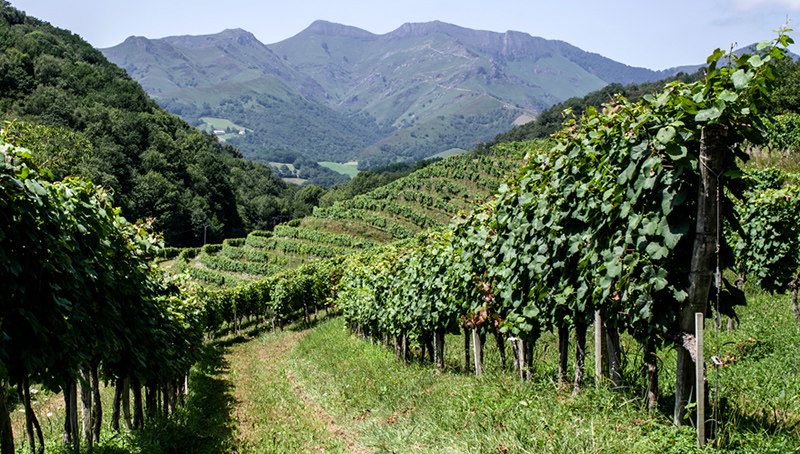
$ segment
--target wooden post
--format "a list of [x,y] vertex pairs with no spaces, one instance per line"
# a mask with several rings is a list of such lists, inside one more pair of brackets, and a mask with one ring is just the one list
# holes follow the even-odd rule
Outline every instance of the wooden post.
[[559,385],[564,385],[566,379],[569,350],[569,329],[565,326],[558,326],[558,333],[559,340],[558,347],[559,351],[558,362],[558,381]]
[[595,311],[595,318],[594,323],[595,327],[594,338],[595,372],[596,382],[599,387],[602,383],[603,377],[603,352],[604,348],[603,341],[604,336],[603,335],[602,322],[599,311]]
[[5,395],[5,383],[0,380],[0,454],[15,454],[13,432]]
[[436,367],[438,371],[442,371],[444,367],[444,362],[443,358],[445,334],[444,329],[438,327],[434,332],[434,338],[435,360]]
[[[717,228],[717,200],[718,178],[724,170],[725,154],[727,143],[727,128],[723,125],[706,125],[702,130],[699,161],[700,181],[697,202],[697,216],[694,242],[690,269],[688,295],[679,310],[678,317],[679,336],[685,336],[695,332],[695,312],[705,313],[707,308],[709,292],[714,276]],[[673,423],[677,426],[686,424],[685,415],[694,381],[694,371],[692,353],[682,344],[677,347],[676,374],[676,391]],[[705,399],[705,387],[701,389],[695,388],[698,403]]]
[[91,418],[92,414],[92,404],[91,373],[87,366],[80,370],[82,380],[80,388],[81,386],[82,432],[82,440],[86,443],[89,450],[91,450],[93,443]]
[[697,436],[698,446],[702,449],[705,445],[705,401],[704,397],[705,393],[704,364],[704,340],[703,336],[704,332],[704,314],[699,312],[695,314],[695,325],[696,347],[697,349],[695,367],[695,388],[697,392]]
[[408,343],[408,339],[406,334],[404,333],[402,336],[402,360],[404,367],[408,365],[409,356]]
[[465,325],[464,330],[464,352],[465,356],[464,371],[464,375],[470,375],[470,334],[469,330]]
[[579,394],[582,386],[585,369],[585,353],[586,341],[587,325],[584,321],[579,321],[576,314],[575,330],[576,332],[576,348],[575,371],[575,376],[573,386],[573,395]]
[[481,375],[483,371],[482,358],[482,344],[480,335],[477,328],[472,328],[472,335],[474,352],[475,374],[477,375]]

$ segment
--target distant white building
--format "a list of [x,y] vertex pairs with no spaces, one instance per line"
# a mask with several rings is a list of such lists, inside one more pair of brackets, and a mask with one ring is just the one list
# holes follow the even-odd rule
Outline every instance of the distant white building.
[[213,134],[216,135],[220,135],[225,134],[225,131],[223,130],[215,129],[217,130],[213,130]]
[[240,135],[246,135],[246,131],[244,130],[242,130],[237,133]]

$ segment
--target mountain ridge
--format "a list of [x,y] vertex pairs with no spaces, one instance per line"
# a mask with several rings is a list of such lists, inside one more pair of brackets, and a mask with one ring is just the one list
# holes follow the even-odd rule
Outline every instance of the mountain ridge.
[[[407,23],[385,34],[376,34],[351,26],[318,19],[294,36],[273,44],[264,44],[244,29],[228,29],[213,35],[186,35],[152,39],[133,37],[116,46],[101,50],[107,58],[125,68],[160,105],[201,127],[200,117],[225,118],[255,131],[249,138],[231,138],[231,142],[251,158],[270,146],[294,149],[318,161],[359,161],[361,169],[403,160],[423,159],[451,149],[469,149],[509,129],[521,118],[528,118],[555,103],[599,89],[611,82],[626,83],[662,79],[666,72],[632,67],[583,50],[563,41],[551,40],[516,31],[498,32],[474,30],[439,21]],[[337,129],[355,131],[353,141],[334,133],[322,123],[329,121],[338,124]],[[300,113],[298,104],[308,108]]]

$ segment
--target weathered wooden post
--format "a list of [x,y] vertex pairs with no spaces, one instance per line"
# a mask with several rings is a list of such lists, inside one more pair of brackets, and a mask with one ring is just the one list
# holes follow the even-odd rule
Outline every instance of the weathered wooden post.
[[[676,395],[673,421],[676,426],[687,424],[684,417],[694,383],[695,368],[691,366],[697,354],[697,350],[693,334],[696,328],[695,313],[706,313],[710,287],[714,276],[717,229],[719,179],[724,169],[727,133],[727,128],[723,125],[708,125],[702,129],[700,156],[700,180],[697,204],[698,208],[693,252],[690,271],[688,295],[679,310],[679,325],[676,373]],[[705,387],[697,389],[696,397],[698,402],[705,400]]]
[[595,372],[596,382],[599,387],[602,384],[604,375],[603,366],[603,353],[605,348],[603,340],[604,340],[604,335],[601,316],[599,311],[595,311],[595,318],[594,323],[595,327],[594,338]]

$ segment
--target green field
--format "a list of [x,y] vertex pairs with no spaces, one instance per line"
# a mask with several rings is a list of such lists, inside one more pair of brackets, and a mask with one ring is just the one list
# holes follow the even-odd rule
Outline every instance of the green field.
[[353,161],[342,164],[342,163],[324,161],[317,163],[322,166],[342,174],[348,175],[353,179],[359,172],[357,168],[357,161]]
[[252,132],[252,130],[236,124],[227,119],[211,117],[201,117],[201,120],[205,123],[198,128],[206,131],[210,133],[211,132],[216,129],[220,129],[225,130],[229,128],[232,130],[240,131],[244,130],[248,132]]
[[446,158],[451,156],[460,155],[465,153],[468,151],[458,148],[453,148],[449,149],[431,156],[433,158],[438,157],[442,158]]

